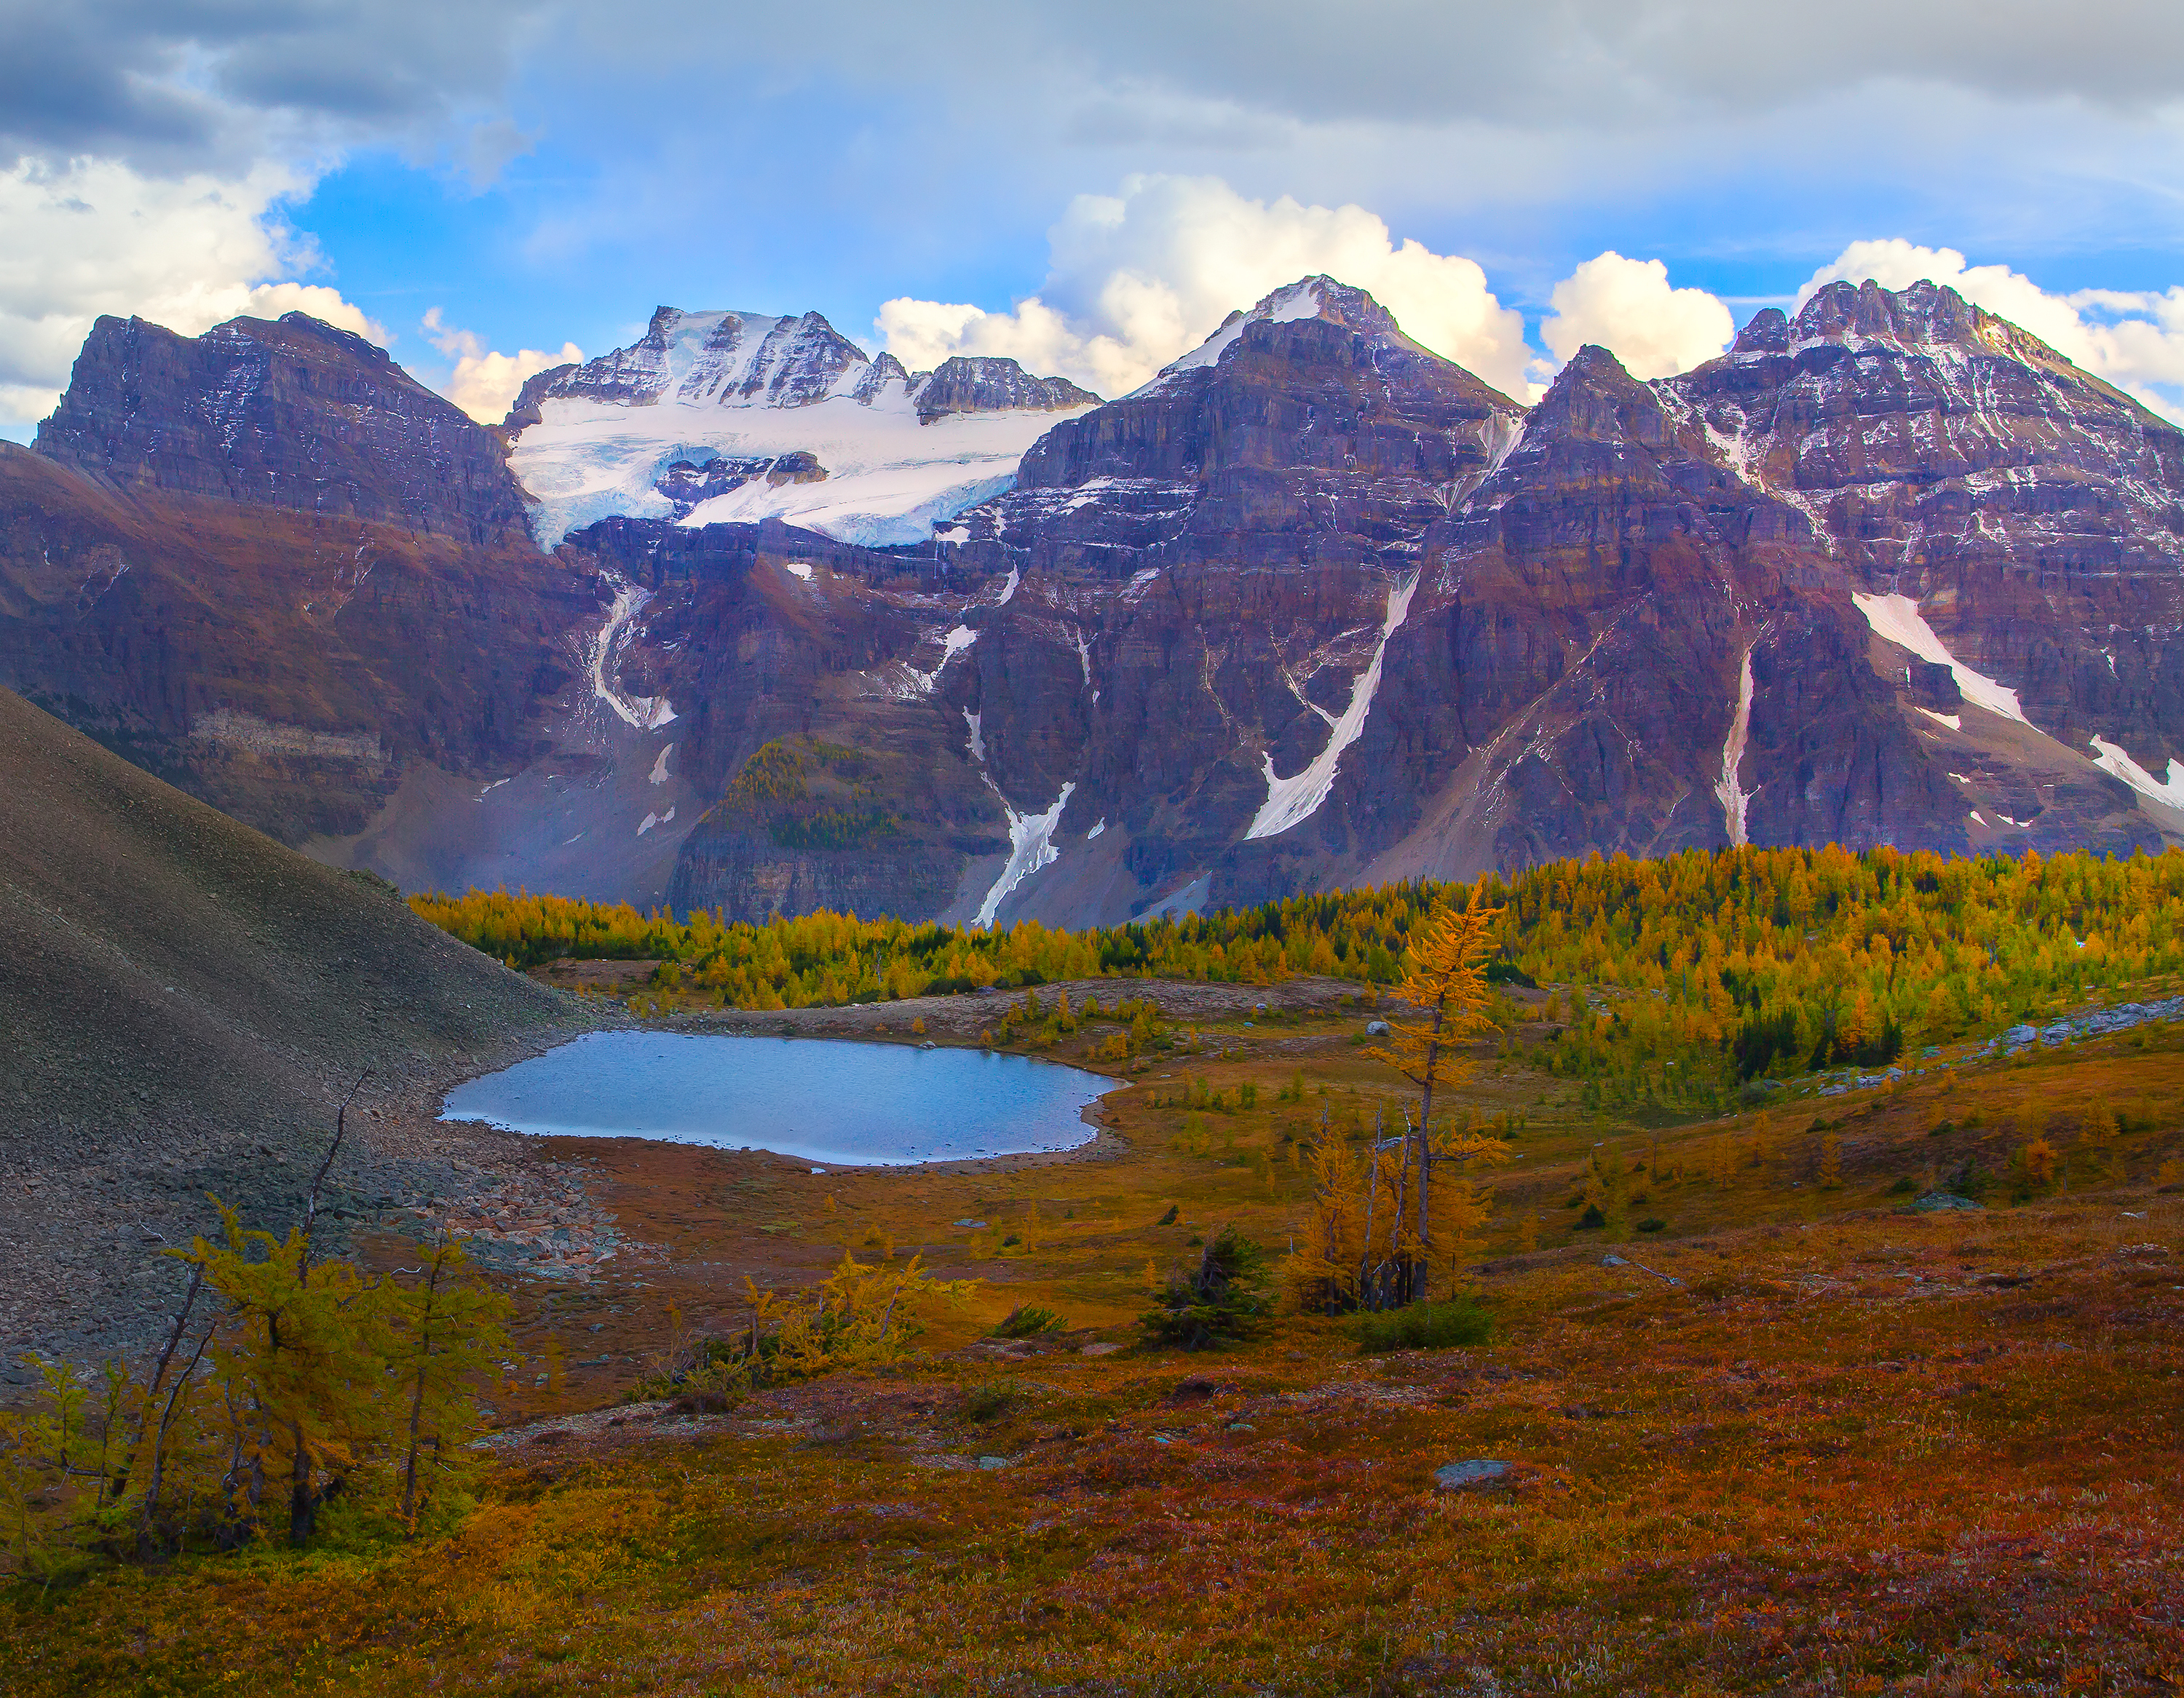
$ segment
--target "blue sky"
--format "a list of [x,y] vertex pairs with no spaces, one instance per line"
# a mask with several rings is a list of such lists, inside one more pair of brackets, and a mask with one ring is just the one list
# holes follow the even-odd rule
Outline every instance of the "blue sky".
[[958,1],[919,8],[819,0],[799,8],[330,0],[309,8],[90,0],[58,10],[0,0],[0,431],[24,437],[97,312],[139,312],[192,333],[233,313],[299,306],[387,338],[398,358],[478,411],[567,343],[591,355],[631,337],[655,303],[822,312],[853,338],[927,361],[951,351],[1008,352],[1110,390],[1136,379],[1278,280],[1268,266],[1346,266],[1430,328],[1421,337],[1513,390],[1549,376],[1563,347],[1604,339],[1644,376],[1705,357],[1758,300],[1786,300],[1830,266],[1869,269],[1887,283],[1934,271],[2159,404],[2183,395],[2184,8],[2109,0],[2064,9],[2004,0],[1844,0],[1825,14],[1709,0],[1568,0],[1531,8],[1386,0],[1342,7]]

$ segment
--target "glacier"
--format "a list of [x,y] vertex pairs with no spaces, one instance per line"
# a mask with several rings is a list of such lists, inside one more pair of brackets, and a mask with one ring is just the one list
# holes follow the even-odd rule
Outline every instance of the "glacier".
[[[678,460],[700,465],[714,456],[762,466],[738,487],[698,501],[677,521],[688,526],[778,519],[857,546],[919,545],[961,512],[1012,487],[1022,456],[1054,424],[1089,407],[1009,407],[920,414],[926,374],[909,374],[889,355],[872,361],[814,314],[800,320],[726,312],[689,313],[661,309],[644,341],[570,371],[553,374],[526,415],[510,414],[510,466],[535,503],[532,530],[540,547],[550,549],[571,532],[608,516],[676,518],[679,505],[657,486]],[[769,476],[788,454],[811,455],[822,475]]]

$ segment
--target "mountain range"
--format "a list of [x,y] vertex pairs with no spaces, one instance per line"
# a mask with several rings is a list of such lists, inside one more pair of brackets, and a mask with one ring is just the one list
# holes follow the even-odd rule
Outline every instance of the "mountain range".
[[1342,885],[1748,842],[2007,852],[2084,845],[2121,854],[2184,838],[2184,432],[2010,324],[1935,286],[1829,285],[1791,314],[1759,312],[1719,359],[1650,383],[1586,347],[1528,407],[1417,343],[1364,292],[1314,276],[1262,299],[1137,392],[1109,402],[1004,359],[951,359],[928,374],[866,355],[820,318],[660,309],[632,347],[533,377],[498,429],[476,425],[365,342],[296,314],[184,337],[139,320],[100,320],[32,449],[0,447],[0,680],[145,767],[307,853],[416,886],[508,885],[760,916],[824,906],[979,923],[1109,921]]

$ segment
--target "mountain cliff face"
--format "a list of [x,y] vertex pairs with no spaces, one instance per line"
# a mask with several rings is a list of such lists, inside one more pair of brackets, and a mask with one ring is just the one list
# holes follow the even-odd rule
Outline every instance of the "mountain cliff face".
[[[955,356],[944,361],[931,373],[911,375],[904,380],[922,425],[952,414],[1015,410],[1062,412],[1097,405],[1100,397],[1061,377],[1033,377],[1011,358]],[[881,358],[893,365],[891,355]]]
[[1837,282],[1814,296],[1791,320],[1772,310],[1757,315],[1727,355],[1662,386],[1665,398],[1703,425],[1725,465],[1811,516],[1832,558],[1864,596],[1891,598],[1881,612],[1930,664],[1936,653],[2003,685],[1993,708],[2075,751],[2107,744],[2109,767],[2141,782],[2184,749],[2183,649],[2176,645],[2184,587],[2184,433],[2017,328],[1929,283],[1901,292]]
[[526,503],[493,434],[411,378],[372,343],[297,312],[276,321],[239,317],[192,339],[139,319],[99,318],[87,339],[56,413],[39,427],[35,449],[48,459],[123,490],[156,490],[370,521],[480,548],[524,538]]
[[1323,277],[1304,280],[1264,299],[1137,392],[1048,431],[1025,456],[1015,488],[960,521],[961,558],[975,566],[1017,563],[1118,575],[1187,560],[1414,562],[1425,528],[1479,481],[1514,436],[1524,409],[1468,373],[1412,343],[1372,297]]
[[[1016,487],[939,532],[964,598],[954,626],[929,625],[916,678],[1001,808],[1011,854],[992,863],[969,855],[949,916],[1114,919],[1151,907],[1244,901],[1343,882],[1469,872],[1592,851],[1651,855],[1738,841],[1903,844],[1950,851],[2090,843],[2118,851],[2158,844],[2183,824],[2156,779],[2167,743],[2113,760],[2065,715],[2015,710],[2016,681],[2055,663],[1991,639],[1951,607],[2000,597],[2014,624],[2060,654],[2092,648],[2120,693],[2131,678],[2094,583],[2174,594],[2173,431],[2035,342],[1941,291],[1827,291],[1791,321],[1763,314],[1730,355],[1680,380],[1638,383],[1604,349],[1585,349],[1529,412],[1414,344],[1362,292],[1310,278],[1256,304],[1143,390],[1056,426],[1026,455]],[[1936,537],[1970,488],[1990,507],[1954,530],[1997,538],[1996,582],[2067,571],[2075,588],[2027,604],[1875,558],[1878,511]],[[677,888],[694,902],[722,889],[685,860]]]
[[[604,509],[551,554],[243,499],[58,464],[71,441],[136,442],[129,406],[86,379],[47,457],[0,454],[0,681],[29,688],[231,809],[411,884],[506,883],[761,916],[826,906],[978,922],[1104,921],[1419,874],[1452,876],[1592,852],[1656,855],[1743,841],[2005,851],[2087,844],[2119,853],[2183,839],[2184,434],[1946,289],[1831,287],[1791,315],[1761,313],[1724,357],[1674,379],[1635,381],[1606,349],[1585,348],[1528,409],[1414,343],[1369,296],[1323,276],[1268,296],[1137,392],[1106,404],[1001,361],[952,360],[931,375],[864,356],[819,319],[662,311],[633,348],[535,379],[510,419],[510,463],[559,525]],[[298,386],[298,441],[339,441],[345,403]]]
[[[1010,359],[950,359],[934,372],[911,374],[889,354],[871,359],[816,312],[795,319],[727,311],[692,312],[660,306],[638,342],[582,365],[557,367],[529,379],[502,427],[515,468],[539,503],[535,529],[547,546],[605,516],[667,517],[693,526],[783,519],[851,543],[895,546],[928,543],[935,525],[1011,483],[1018,459],[1056,417],[1093,405],[1100,398],[1058,377],[1034,378]],[[677,468],[716,461],[729,470],[715,488],[688,502]],[[767,469],[794,458],[801,474],[788,480],[766,476]]]
[[101,320],[35,453],[0,444],[0,680],[183,788],[286,843],[362,829],[415,763],[459,773],[509,770],[532,756],[537,707],[574,672],[567,636],[596,600],[587,576],[537,554],[497,440],[359,339],[292,314],[276,324],[241,319],[192,340],[136,320]]

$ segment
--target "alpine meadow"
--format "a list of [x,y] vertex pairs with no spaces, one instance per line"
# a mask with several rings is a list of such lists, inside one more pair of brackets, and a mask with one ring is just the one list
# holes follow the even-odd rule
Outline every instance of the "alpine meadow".
[[1769,5],[987,7],[460,0],[219,8],[0,7],[0,1675],[6,1698],[803,1698],[2160,1697],[2184,1676],[2184,15],[2129,0],[1981,12],[1931,0],[1811,17]]

